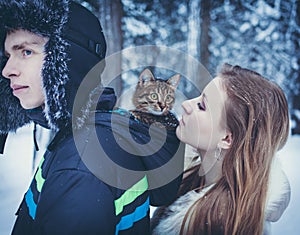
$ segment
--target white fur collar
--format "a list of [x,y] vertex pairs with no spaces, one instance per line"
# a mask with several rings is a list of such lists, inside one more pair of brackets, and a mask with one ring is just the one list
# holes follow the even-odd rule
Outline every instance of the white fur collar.
[[[271,169],[269,185],[267,195],[267,199],[265,215],[265,221],[266,221],[264,234],[269,234],[270,222],[274,222],[278,220],[281,216],[287,207],[289,203],[290,199],[290,187],[289,182],[286,176],[281,167],[279,160],[275,158],[272,165]],[[181,227],[182,222],[187,211],[197,199],[201,198],[213,185],[205,188],[199,193],[192,191],[178,198],[174,203],[167,207],[164,216],[159,223],[155,228],[152,233],[154,235],[168,235],[179,234]]]

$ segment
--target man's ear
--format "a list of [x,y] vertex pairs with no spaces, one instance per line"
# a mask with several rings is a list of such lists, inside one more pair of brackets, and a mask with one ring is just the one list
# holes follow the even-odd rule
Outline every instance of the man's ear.
[[228,131],[226,131],[225,136],[220,142],[219,145],[220,148],[225,149],[230,149],[232,144],[232,133]]

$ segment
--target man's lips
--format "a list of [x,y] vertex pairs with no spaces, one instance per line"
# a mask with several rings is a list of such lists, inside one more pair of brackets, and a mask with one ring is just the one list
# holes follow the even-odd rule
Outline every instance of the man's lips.
[[13,91],[13,93],[15,96],[19,94],[20,93],[21,93],[30,86],[20,85],[11,85],[11,87]]
[[21,89],[28,88],[28,86],[22,85],[12,85],[11,87],[13,91],[16,91]]

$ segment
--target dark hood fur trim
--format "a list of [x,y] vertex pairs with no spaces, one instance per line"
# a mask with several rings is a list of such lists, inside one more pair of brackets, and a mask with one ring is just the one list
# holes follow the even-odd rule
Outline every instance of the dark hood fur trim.
[[[106,50],[106,45],[101,26],[97,18],[86,9],[78,4],[64,0],[0,0],[0,46],[1,72],[6,62],[3,53],[3,45],[7,30],[14,29],[23,29],[49,38],[48,42],[45,46],[45,51],[46,55],[42,71],[44,91],[45,93],[45,104],[44,115],[50,128],[54,130],[59,130],[70,124],[73,107],[73,102],[78,88],[86,73],[95,65],[104,58]],[[24,110],[21,106],[19,100],[13,96],[8,80],[1,76],[0,77],[0,133],[6,133],[10,131],[14,131],[30,121],[27,114],[28,110]],[[96,79],[95,83],[88,90],[94,89],[96,84],[100,84],[100,79]],[[83,100],[80,109],[86,106],[86,100]]]
[[[48,38],[49,40],[45,47],[46,56],[42,71],[44,89],[46,95],[45,114],[50,128],[56,130],[61,127],[66,119],[70,118],[70,114],[66,108],[66,101],[54,98],[60,96],[65,93],[64,86],[68,79],[66,62],[67,58],[65,53],[67,42],[61,37],[63,28],[68,18],[69,1],[37,0],[24,0],[20,1],[14,0],[9,1],[5,0],[1,0],[0,5],[0,27],[2,54],[3,52],[3,43],[7,30],[14,29],[23,29]],[[1,76],[0,81],[1,88],[0,99],[0,128],[1,132],[15,131],[17,128],[22,126],[30,121],[26,114],[27,111],[22,108],[18,99],[14,97],[10,88],[8,80]],[[5,64],[5,59],[1,56],[2,61],[1,72]]]
[[66,84],[69,80],[67,64],[66,62],[67,56],[65,51],[67,44],[59,35],[54,35],[48,42],[45,47],[46,52],[48,53],[45,59],[42,72],[43,80],[43,84],[46,95],[45,106],[44,112],[50,128],[56,130],[63,128],[70,119],[71,115],[67,108],[67,102],[65,96],[66,92],[65,88]]
[[16,97],[12,95],[12,92],[10,86],[9,81],[4,79],[1,76],[0,81],[0,133],[7,133],[10,131],[16,131],[19,127],[24,125],[30,122],[29,118],[27,117],[26,112],[21,106],[19,101]]

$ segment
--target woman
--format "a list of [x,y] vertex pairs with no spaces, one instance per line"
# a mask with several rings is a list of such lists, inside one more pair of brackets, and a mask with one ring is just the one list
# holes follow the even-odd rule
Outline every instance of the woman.
[[[201,95],[194,99],[185,101],[182,105],[184,112],[176,133],[179,139],[195,148],[202,159],[185,171],[178,197],[171,205],[157,209],[152,217],[152,234],[246,234],[250,235],[268,233],[268,221],[276,221],[281,215],[289,203],[290,193],[289,185],[287,180],[274,159],[276,152],[284,146],[287,140],[289,131],[289,117],[287,100],[282,90],[275,84],[267,80],[256,72],[236,66],[224,64],[219,75],[208,84]],[[275,180],[276,187],[273,186]]]

